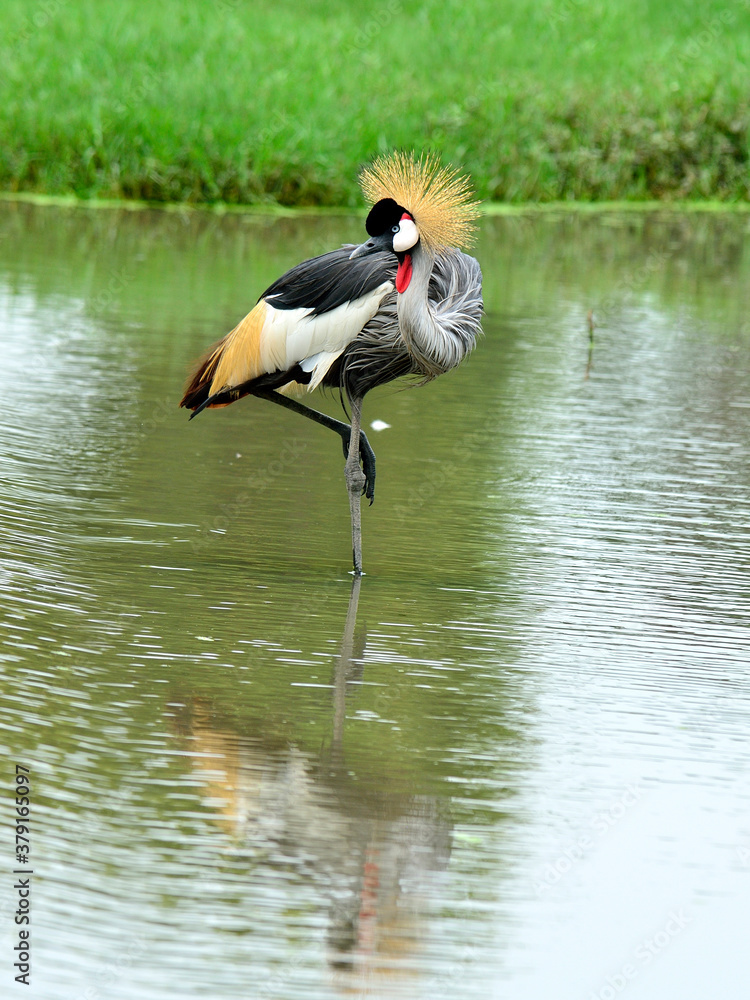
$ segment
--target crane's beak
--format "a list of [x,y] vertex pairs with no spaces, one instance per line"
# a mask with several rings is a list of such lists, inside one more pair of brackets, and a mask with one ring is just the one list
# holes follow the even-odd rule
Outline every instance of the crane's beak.
[[377,252],[393,252],[393,234],[389,231],[380,236],[370,238],[369,240],[355,248],[350,255],[350,260],[359,257],[367,256]]

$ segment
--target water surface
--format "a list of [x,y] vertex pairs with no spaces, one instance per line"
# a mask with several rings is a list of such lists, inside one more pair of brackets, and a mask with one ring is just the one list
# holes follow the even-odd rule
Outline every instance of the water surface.
[[[0,616],[3,748],[9,785],[16,760],[32,767],[33,966],[31,995],[49,1000],[136,1000],[328,997],[588,999],[741,996],[750,984],[743,952],[750,885],[748,746],[750,539],[750,218],[728,215],[529,215],[484,220],[478,252],[485,273],[486,337],[461,369],[424,388],[368,396],[364,417],[391,425],[371,435],[380,462],[376,503],[363,511],[366,578],[351,602],[350,540],[340,445],[327,431],[256,399],[188,421],[176,405],[189,362],[233,325],[284,267],[361,235],[361,218],[300,219],[48,208],[0,205]],[[12,984],[12,883],[5,877],[0,947],[4,980]],[[336,415],[336,398],[315,401]]]

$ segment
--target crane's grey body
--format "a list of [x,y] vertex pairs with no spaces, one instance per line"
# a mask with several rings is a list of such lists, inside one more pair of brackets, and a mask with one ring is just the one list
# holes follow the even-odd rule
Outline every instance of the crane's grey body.
[[[375,317],[368,323],[343,355],[337,375],[349,398],[360,398],[373,388],[401,377],[414,376],[421,382],[428,381],[458,365],[473,348],[479,333],[483,308],[481,269],[476,259],[452,247],[433,260],[427,253],[413,254],[414,268],[410,286],[399,296],[395,290],[383,300]],[[395,276],[395,269],[386,256],[389,271]],[[336,377],[333,371],[327,385]]]

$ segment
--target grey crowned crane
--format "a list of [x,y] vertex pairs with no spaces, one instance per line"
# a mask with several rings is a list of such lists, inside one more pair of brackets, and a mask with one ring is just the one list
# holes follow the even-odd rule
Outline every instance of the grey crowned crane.
[[[261,295],[252,311],[205,355],[188,381],[180,405],[192,410],[191,419],[206,408],[226,406],[247,395],[259,396],[299,413],[335,431],[341,437],[346,458],[345,473],[351,510],[354,574],[362,574],[360,499],[363,494],[373,503],[375,480],[375,456],[361,427],[362,399],[369,390],[398,378],[413,376],[423,383],[457,366],[475,345],[482,314],[481,270],[477,261],[460,250],[472,241],[478,209],[467,180],[451,167],[441,167],[436,157],[396,153],[378,159],[359,177],[363,192],[372,206],[365,225],[370,238],[358,247],[345,246],[298,264],[279,278]],[[351,425],[310,408],[286,393],[312,391],[320,386],[337,388],[349,398]]]

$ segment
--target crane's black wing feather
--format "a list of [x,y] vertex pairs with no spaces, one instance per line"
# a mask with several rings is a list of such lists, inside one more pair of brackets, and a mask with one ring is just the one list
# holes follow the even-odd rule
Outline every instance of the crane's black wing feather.
[[314,314],[325,313],[366,294],[387,280],[395,280],[397,261],[392,254],[381,252],[350,259],[354,245],[344,247],[305,261],[292,268],[275,281],[260,297],[277,309],[307,308]]

